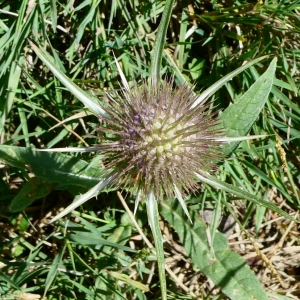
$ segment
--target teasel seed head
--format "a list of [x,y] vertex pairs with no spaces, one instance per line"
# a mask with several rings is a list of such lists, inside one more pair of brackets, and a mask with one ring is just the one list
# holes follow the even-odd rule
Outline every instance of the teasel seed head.
[[132,192],[146,195],[151,191],[155,193],[157,199],[162,200],[165,196],[169,198],[175,196],[174,187],[183,195],[196,190],[199,186],[199,179],[195,178],[195,173],[203,174],[214,169],[216,163],[222,156],[221,143],[218,139],[223,136],[216,113],[209,108],[209,104],[200,104],[191,109],[192,105],[196,99],[191,88],[186,85],[173,88],[173,79],[164,81],[158,86],[144,82],[140,86],[135,83],[131,89],[123,89],[119,92],[115,91],[107,94],[105,109],[112,116],[114,120],[102,119],[103,125],[100,129],[106,133],[106,140],[99,146],[103,155],[107,171],[117,173],[116,178],[113,183],[116,187],[128,189]]

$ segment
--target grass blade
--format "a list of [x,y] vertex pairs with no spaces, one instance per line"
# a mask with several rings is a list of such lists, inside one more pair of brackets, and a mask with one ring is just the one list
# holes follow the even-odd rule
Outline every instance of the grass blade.
[[151,65],[150,74],[152,82],[156,84],[160,82],[161,77],[160,75],[162,58],[165,42],[167,31],[171,16],[174,3],[174,0],[167,0],[166,3],[162,16],[156,37],[151,57]]

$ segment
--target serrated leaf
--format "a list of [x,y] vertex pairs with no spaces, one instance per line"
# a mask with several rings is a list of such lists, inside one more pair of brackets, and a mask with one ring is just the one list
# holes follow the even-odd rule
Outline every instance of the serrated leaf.
[[[226,135],[230,137],[244,136],[247,135],[253,124],[259,115],[267,100],[272,87],[276,69],[277,58],[274,58],[270,64],[269,68],[265,72],[249,89],[241,98],[230,106],[220,115],[220,119],[222,120]],[[224,150],[226,154],[230,154],[238,146],[239,142],[233,142],[224,146]]]
[[239,255],[229,250],[226,238],[223,234],[216,232],[211,246],[208,242],[205,223],[201,221],[194,211],[190,213],[194,224],[186,221],[186,216],[177,201],[166,201],[161,203],[160,208],[160,212],[165,219],[174,227],[180,239],[184,246],[187,253],[197,267],[218,286],[222,289],[223,293],[233,300],[269,300],[268,296],[262,287],[258,279],[248,266],[246,261]]

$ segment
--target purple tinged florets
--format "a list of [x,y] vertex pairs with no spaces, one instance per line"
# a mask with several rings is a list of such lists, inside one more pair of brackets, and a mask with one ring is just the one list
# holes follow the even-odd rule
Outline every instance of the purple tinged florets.
[[207,104],[201,104],[194,108],[190,108],[196,99],[191,88],[185,85],[173,88],[173,81],[163,81],[159,87],[144,82],[140,87],[136,83],[130,91],[124,90],[120,93],[114,92],[107,94],[106,109],[114,120],[105,120],[106,126],[100,128],[109,133],[107,141],[101,145],[104,162],[108,171],[112,170],[118,174],[113,185],[123,188],[128,188],[134,193],[140,191],[145,195],[152,190],[160,201],[165,196],[174,197],[174,184],[183,195],[196,190],[199,186],[199,181],[194,174],[211,171],[221,156],[221,142],[216,140],[222,136],[219,122]]

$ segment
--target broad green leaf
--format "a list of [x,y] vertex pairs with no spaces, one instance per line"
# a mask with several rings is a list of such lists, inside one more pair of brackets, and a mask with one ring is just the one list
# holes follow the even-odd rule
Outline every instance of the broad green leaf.
[[[226,109],[220,116],[227,136],[232,137],[243,136],[247,135],[253,124],[259,115],[267,100],[272,87],[276,69],[277,58],[274,58],[271,63],[269,67],[266,71],[249,89],[241,98]],[[239,142],[233,142],[224,146],[224,150],[226,154],[230,154],[238,146]]]
[[206,65],[206,60],[204,59],[198,59],[194,58],[188,65],[192,79],[195,80],[196,80],[201,77],[204,72]]
[[70,186],[78,186],[86,189],[93,186],[101,180],[103,180],[103,170],[100,164],[96,166],[90,166],[88,163],[73,156],[58,153],[37,151],[33,149],[29,148],[10,146],[4,145],[0,145],[0,159],[13,166],[28,170],[38,177],[48,179],[49,182],[58,184],[58,187],[62,188]]
[[[116,228],[113,232],[113,233],[108,236],[106,240],[107,240],[107,242],[113,243],[117,245],[124,245],[127,243],[131,236],[132,232],[132,227],[129,225],[125,226],[121,226]],[[105,247],[103,247],[102,252],[105,253],[111,253],[111,247],[107,246]]]
[[233,300],[247,300],[251,299],[264,300],[269,300],[258,279],[248,266],[246,261],[239,255],[229,250],[226,238],[223,234],[216,232],[214,239],[211,245],[208,241],[206,224],[202,222],[195,212],[191,212],[193,224],[186,222],[186,217],[184,212],[177,201],[166,201],[161,203],[160,207],[160,211],[162,215],[175,229],[188,255],[196,266],[217,285],[221,288],[223,293]]
[[[4,145],[0,145],[0,160],[1,160],[10,165],[27,171],[40,178],[47,180],[49,186],[52,186],[57,189],[65,189],[74,194],[78,194],[79,192],[83,192],[92,187],[103,179],[102,175],[103,171],[100,164],[91,166],[86,162],[75,157],[59,153],[47,152],[42,152],[29,148],[17,147]],[[11,208],[15,211],[24,206],[22,198],[17,196],[14,200]],[[28,203],[28,199],[24,201]]]
[[125,245],[128,241],[130,239],[132,232],[132,230],[131,226],[127,225],[128,226],[121,226],[115,229],[113,233],[109,236],[107,237],[107,241],[115,243],[119,245]]

